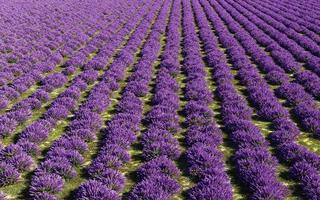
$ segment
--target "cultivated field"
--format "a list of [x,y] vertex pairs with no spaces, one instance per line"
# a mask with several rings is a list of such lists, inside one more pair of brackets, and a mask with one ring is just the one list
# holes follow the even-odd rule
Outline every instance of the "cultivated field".
[[189,199],[194,200],[320,200],[320,0],[62,0],[31,1],[21,0],[2,0],[0,6],[0,200],[14,199],[53,200],[171,200]]

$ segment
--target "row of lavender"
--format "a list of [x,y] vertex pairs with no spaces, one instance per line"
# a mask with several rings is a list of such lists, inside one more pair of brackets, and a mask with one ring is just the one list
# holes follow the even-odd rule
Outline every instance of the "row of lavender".
[[187,147],[186,156],[188,164],[188,173],[196,178],[198,182],[188,193],[190,199],[208,199],[212,197],[214,199],[232,199],[232,190],[229,178],[226,174],[224,165],[223,154],[219,151],[218,147],[222,142],[222,134],[220,129],[218,129],[214,121],[212,110],[208,106],[213,100],[212,92],[208,88],[206,80],[205,66],[200,53],[200,41],[197,36],[195,27],[196,25],[190,1],[183,1],[183,34],[184,32],[183,47],[185,56],[184,61],[184,69],[187,81],[185,91],[185,96],[188,102],[185,108],[186,120],[188,127],[186,138]]
[[[179,67],[178,59],[179,51],[179,29],[181,2],[178,0],[172,2],[168,25],[164,26],[161,31],[166,37],[166,45],[161,56],[161,62],[155,78],[154,95],[152,98],[152,107],[143,120],[147,126],[139,141],[142,147],[142,157],[144,162],[137,170],[138,183],[132,188],[128,199],[136,200],[141,198],[146,199],[170,199],[180,188],[177,179],[181,173],[174,162],[180,155],[179,143],[173,136],[179,129],[177,110],[179,107],[179,100],[177,93],[179,88],[173,76],[178,73]],[[160,50],[160,41],[157,41],[157,49]],[[163,33],[167,30],[166,34]]]

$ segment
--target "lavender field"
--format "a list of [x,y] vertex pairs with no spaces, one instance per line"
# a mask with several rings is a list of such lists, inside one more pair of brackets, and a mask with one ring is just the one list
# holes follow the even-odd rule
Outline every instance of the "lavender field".
[[320,0],[80,0],[50,0],[42,1],[9,0],[1,1],[0,12],[0,200],[30,199],[35,200],[178,200],[182,199],[195,200],[320,200]]

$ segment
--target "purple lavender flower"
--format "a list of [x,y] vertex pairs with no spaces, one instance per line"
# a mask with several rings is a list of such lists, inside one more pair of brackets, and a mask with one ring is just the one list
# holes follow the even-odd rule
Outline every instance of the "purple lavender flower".
[[99,200],[103,199],[108,200],[120,200],[120,198],[116,192],[109,189],[102,183],[98,181],[94,180],[91,180],[85,183],[80,186],[78,192],[77,190],[76,199],[79,200],[88,200],[86,199],[95,200]]
[[139,178],[142,179],[148,178],[149,176],[158,175],[164,175],[168,176],[172,178],[176,178],[179,177],[180,173],[179,169],[178,169],[172,161],[165,156],[161,156],[145,163],[140,167],[139,168],[137,172]]
[[13,119],[11,119],[5,116],[0,116],[0,136],[2,137],[7,136],[13,134],[14,130],[15,131],[17,124],[17,122]]
[[29,191],[31,196],[34,197],[35,197],[40,193],[47,192],[51,194],[54,194],[61,191],[64,183],[64,181],[60,176],[53,174],[46,174],[48,175],[43,175],[36,177],[35,177],[32,179]]
[[6,186],[14,183],[18,181],[19,177],[19,173],[16,168],[9,164],[7,164],[4,162],[0,162],[0,186]]
[[178,183],[174,180],[166,176],[152,176],[148,178],[137,184],[137,186],[131,191],[129,197],[127,198],[131,200],[142,199],[146,199],[161,200],[159,199],[168,200],[175,193],[179,191],[180,187]]

